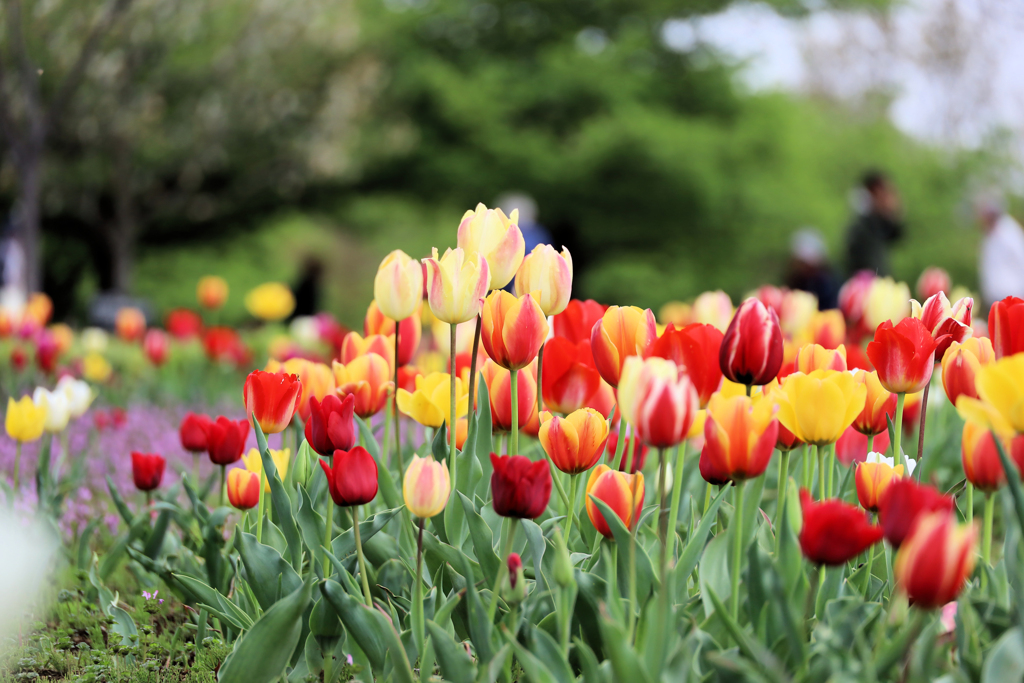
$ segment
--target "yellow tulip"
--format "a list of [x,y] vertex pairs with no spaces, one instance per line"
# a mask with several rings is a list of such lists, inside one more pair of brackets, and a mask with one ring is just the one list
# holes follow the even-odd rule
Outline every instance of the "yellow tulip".
[[792,432],[799,440],[809,444],[822,445],[836,442],[864,409],[867,388],[848,372],[829,370],[816,370],[808,374],[794,373],[785,378],[773,397],[779,407],[778,418],[781,424]]
[[[399,410],[424,426],[436,428],[448,421],[450,413],[450,374],[436,372],[429,375],[416,377],[416,389],[412,393],[400,388],[397,395],[397,402]],[[464,416],[468,413],[468,388],[460,378],[456,378],[456,418]]]
[[508,218],[501,209],[489,209],[480,202],[474,211],[467,211],[462,218],[458,230],[458,246],[468,253],[476,252],[481,254],[487,261],[490,273],[489,289],[496,290],[504,288],[516,274],[525,256],[525,243],[518,225],[518,209],[513,210]]
[[407,468],[403,482],[403,497],[407,508],[412,515],[421,519],[427,519],[435,516],[443,510],[451,492],[449,472],[443,461],[438,462],[429,457],[423,458],[414,455],[412,463]]
[[255,317],[264,321],[274,322],[282,320],[291,314],[295,307],[295,300],[291,291],[285,284],[278,282],[269,282],[260,285],[251,290],[246,294],[244,302],[247,310]]
[[439,258],[437,249],[433,248],[433,258],[423,259],[427,266],[427,283],[429,307],[436,318],[444,322],[457,324],[471,320],[479,313],[490,282],[490,272],[486,258],[476,252],[466,252],[460,248],[446,250],[444,256]]
[[47,414],[46,404],[37,404],[27,395],[16,401],[9,396],[7,410],[5,418],[5,426],[8,436],[21,443],[34,441],[40,438],[43,432]]
[[906,283],[897,282],[890,277],[885,278],[875,278],[871,284],[866,297],[864,307],[864,317],[869,329],[873,331],[877,326],[889,319],[894,325],[911,313],[910,294],[910,288]]
[[[270,449],[271,456],[282,482],[286,476],[290,463],[291,455],[291,450],[287,448],[283,449]],[[261,455],[256,448],[251,448],[247,454],[243,454],[242,459],[245,469],[257,475],[261,475],[263,468]],[[271,492],[269,480],[265,483],[264,492]]]
[[1001,434],[1024,433],[1024,354],[1015,354],[982,366],[976,372],[976,386],[979,399],[962,396],[957,400],[957,408],[965,419],[979,423]]
[[378,307],[384,316],[393,320],[403,320],[414,314],[422,299],[423,275],[421,264],[401,250],[395,250],[388,254],[381,263],[374,280],[374,297]]
[[523,260],[515,277],[514,289],[517,298],[530,293],[534,296],[546,316],[557,315],[565,309],[571,297],[573,274],[572,258],[567,248],[563,248],[561,253],[555,251],[553,246],[546,244],[538,244]]
[[83,377],[90,381],[101,384],[107,381],[112,374],[113,370],[109,362],[100,354],[95,352],[90,352],[83,358],[82,367]]

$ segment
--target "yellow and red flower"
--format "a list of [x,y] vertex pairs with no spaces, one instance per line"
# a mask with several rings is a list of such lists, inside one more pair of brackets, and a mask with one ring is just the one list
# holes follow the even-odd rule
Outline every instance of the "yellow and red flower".
[[501,367],[510,370],[523,368],[534,360],[547,337],[549,329],[546,317],[534,297],[528,293],[518,298],[500,289],[492,292],[486,299],[481,312],[481,340],[488,357]]
[[861,462],[856,465],[855,480],[856,490],[859,503],[868,511],[877,512],[882,496],[892,481],[903,476],[904,468],[903,464],[893,467],[889,462]]
[[611,387],[617,387],[624,364],[628,357],[635,356],[645,357],[657,338],[657,330],[654,315],[650,309],[642,309],[632,306],[627,307],[611,306],[606,310],[599,323],[594,325],[590,338],[591,348],[596,366],[602,377]]
[[537,292],[537,301],[546,316],[556,315],[565,310],[571,296],[573,273],[572,259],[568,249],[563,248],[561,253],[556,252],[553,246],[546,244],[538,244],[524,259],[516,274],[514,288],[517,297]]
[[704,429],[705,442],[701,453],[699,465],[702,476],[709,482],[718,483],[727,480],[743,480],[760,476],[767,467],[776,444],[778,433],[778,421],[774,418],[775,406],[769,401],[762,400],[755,402],[749,397],[743,395],[726,398],[716,393],[708,404]]
[[701,408],[706,407],[712,395],[721,388],[723,377],[719,362],[720,349],[723,338],[723,333],[712,325],[700,323],[694,323],[678,330],[671,323],[650,348],[649,355],[668,359],[685,368],[698,393]]
[[942,359],[941,372],[943,387],[950,402],[955,406],[960,396],[965,396],[977,399],[976,377],[981,367],[994,361],[996,357],[991,341],[985,337],[972,337],[961,343],[953,342]]
[[334,360],[332,367],[335,390],[339,397],[343,398],[348,395],[353,395],[355,399],[354,410],[355,414],[365,419],[379,412],[385,405],[394,386],[389,365],[385,359],[374,352],[359,356],[345,365]]
[[609,431],[606,419],[593,408],[582,408],[561,419],[545,411],[541,416],[541,425],[538,436],[542,446],[554,465],[563,472],[575,474],[588,470],[599,460],[604,450]]
[[865,400],[863,409],[852,424],[857,431],[868,436],[872,436],[888,431],[888,419],[894,419],[896,408],[897,396],[886,390],[881,384],[876,372],[872,371],[857,370],[853,373],[856,380],[865,387]]
[[626,359],[618,389],[618,402],[624,418],[635,428],[638,435],[644,442],[654,447],[662,448],[677,445],[685,439],[699,409],[699,398],[692,382],[686,372],[672,361],[656,357],[643,359],[638,356],[630,356]]
[[724,335],[720,352],[720,365],[724,376],[733,382],[746,385],[764,385],[775,379],[783,363],[783,337],[778,317],[774,311],[765,307],[758,299],[750,297],[741,304]]
[[500,208],[490,209],[480,202],[474,211],[467,211],[463,216],[458,228],[457,239],[457,246],[468,253],[475,252],[481,254],[487,261],[490,273],[489,290],[499,290],[505,287],[515,276],[524,259],[525,253],[525,242],[518,225],[518,209],[513,210],[510,216],[506,216]]
[[438,250],[434,248],[432,257],[423,260],[427,267],[427,283],[428,301],[431,312],[439,321],[456,324],[471,320],[479,313],[490,283],[489,265],[485,257],[477,252],[465,252],[462,248],[448,249],[442,257],[438,257]]
[[974,568],[976,531],[972,525],[960,525],[953,514],[943,511],[922,515],[901,547],[894,562],[893,571],[897,584],[906,594],[911,604],[921,609],[935,609],[955,600]]
[[819,345],[811,343],[798,349],[794,361],[795,371],[807,374],[815,370],[826,370],[847,371],[846,351],[845,346],[841,344],[835,349],[827,349]]
[[607,538],[613,538],[613,534],[601,510],[591,497],[603,501],[620,518],[627,529],[631,529],[634,524],[638,521],[644,498],[644,478],[642,472],[632,474],[616,471],[603,464],[599,464],[592,471],[586,486],[586,508],[588,516],[596,530]]

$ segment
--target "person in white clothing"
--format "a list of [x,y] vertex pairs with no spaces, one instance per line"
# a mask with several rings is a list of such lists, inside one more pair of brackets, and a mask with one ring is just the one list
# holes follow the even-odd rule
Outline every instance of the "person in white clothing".
[[1001,200],[991,194],[977,198],[975,205],[976,211],[981,228],[984,234],[980,248],[979,269],[979,281],[983,303],[988,306],[1009,296],[1024,297],[1024,230],[1018,222],[1006,212]]

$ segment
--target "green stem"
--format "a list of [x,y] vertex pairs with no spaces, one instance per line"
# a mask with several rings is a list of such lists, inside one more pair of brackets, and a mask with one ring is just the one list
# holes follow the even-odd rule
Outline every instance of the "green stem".
[[[866,600],[868,599],[871,582],[871,577],[873,569],[874,555],[875,554],[874,545],[868,548],[868,562],[862,586],[862,591]],[[875,513],[872,513],[872,523],[876,520],[877,516]]]
[[666,467],[665,448],[658,448],[659,470],[659,486],[658,509],[657,525],[661,546],[661,577],[662,585],[667,587],[667,582],[666,577],[668,562],[668,557],[667,553],[668,547],[667,537],[669,531],[667,525],[662,527],[663,520],[667,522],[666,516],[668,512],[666,506]]
[[16,452],[14,468],[14,492],[18,491],[20,484],[20,463],[22,451],[22,443],[19,439],[16,443]]
[[456,323],[450,323],[450,330],[450,409],[448,427],[450,434],[450,446],[449,457],[450,479],[454,488],[456,486],[457,478],[456,435],[457,427],[456,408],[457,404],[456,397],[456,337],[457,327]]
[[744,493],[745,481],[733,482],[736,488],[733,523],[733,552],[731,577],[731,612],[734,620],[738,620],[739,604],[739,592],[740,574],[742,565],[743,539]]
[[372,609],[373,607],[373,601],[369,586],[367,570],[361,541],[358,514],[358,506],[353,506],[352,510],[353,530],[363,591],[367,606]]
[[833,486],[834,480],[834,475],[836,467],[835,445],[834,443],[828,446],[828,452],[826,455],[828,466],[827,497],[831,498],[834,490]]
[[392,401],[392,409],[394,413],[394,429],[395,449],[400,475],[400,484],[403,482],[405,470],[401,444],[400,431],[400,414],[397,404],[397,393],[399,385],[399,321],[395,322],[394,386]]
[[476,404],[476,378],[477,359],[482,329],[482,315],[478,314],[476,318],[474,338],[470,363],[470,373],[468,385],[468,389],[469,403],[467,415],[467,442],[470,438],[472,433]]
[[193,487],[198,486],[199,478],[200,457],[200,453],[196,452],[198,453],[193,453],[193,466],[192,470],[193,476]]
[[818,471],[817,475],[818,481],[818,490],[817,495],[819,500],[826,498],[824,460],[824,452],[820,445],[815,445],[815,449]]
[[412,626],[416,640],[418,651],[422,657],[425,650],[425,628],[423,602],[423,585],[422,574],[423,544],[424,519],[420,518],[418,522],[418,529],[417,552],[416,574],[414,578],[414,600],[413,605],[418,606],[418,610],[414,610],[415,618]]
[[969,524],[971,524],[973,520],[973,513],[974,507],[973,500],[974,486],[968,481],[966,485],[965,521]]
[[624,434],[624,423],[620,410],[619,414],[617,432],[617,439],[616,446],[612,468],[616,470],[620,470],[625,443]]
[[706,482],[705,489],[705,498],[702,516],[706,515],[710,506],[711,500],[711,484]]
[[567,545],[569,544],[571,531],[576,508],[578,477],[577,473],[570,474],[570,484],[569,505],[566,522],[565,541]]
[[517,528],[518,517],[505,518],[509,520],[508,532],[503,545],[502,554],[499,559],[500,561],[499,572],[493,588],[492,597],[488,609],[488,621],[493,623],[496,613],[500,590],[503,583],[508,574],[508,557],[512,551],[514,539]]
[[784,522],[786,499],[788,488],[788,478],[790,451],[781,451],[780,456],[778,481],[777,506],[774,524],[775,534],[775,553],[777,557],[779,553],[781,534],[781,526]]
[[[628,578],[629,596],[629,611],[627,617],[627,642],[633,642],[635,624],[638,599],[637,594],[637,570],[636,565],[637,531],[639,526],[638,519],[634,519],[632,513],[636,510],[631,511],[631,532],[629,552],[629,574]],[[632,501],[636,499],[636,488],[634,480]]]
[[509,370],[510,374],[511,406],[511,412],[512,420],[510,436],[510,455],[518,455],[518,435],[519,427],[518,404],[518,369]]
[[811,485],[810,462],[808,455],[808,446],[806,443],[801,445],[801,454],[803,474],[802,479],[802,488],[809,489]]
[[928,406],[928,401],[931,382],[929,381],[925,386],[921,401],[921,410],[919,426],[918,447],[917,457],[918,459],[917,465],[919,469],[918,472],[918,481],[920,481],[921,472],[920,467],[922,463],[925,434],[926,418]]
[[668,556],[674,561],[675,554],[676,532],[684,470],[688,443],[684,440],[676,449],[676,458],[673,473],[674,477],[673,488],[668,521]]
[[897,406],[894,424],[893,449],[895,465],[900,465],[904,464],[901,446],[902,427],[904,410],[904,406],[906,395],[904,392],[897,394]]
[[[258,543],[261,543],[265,505],[265,494],[264,490],[266,483],[266,473],[265,469],[261,467],[257,513],[257,522],[256,539]],[[326,572],[327,568],[326,563],[327,561],[325,557],[325,579],[327,575]]]
[[[222,465],[221,468],[220,493],[220,500],[219,505],[223,507],[224,505],[224,499],[226,488],[226,466]],[[261,501],[263,497],[262,494],[262,487],[261,490]]]
[[327,553],[332,550],[334,514],[335,512],[332,500],[328,495],[328,503],[325,535],[324,542],[324,553],[322,562],[324,579],[330,578],[333,574],[331,570],[331,564]]
[[543,388],[542,381],[543,367],[544,343],[539,348],[537,360],[537,399],[538,417],[543,409]]
[[[982,558],[985,565],[991,567],[991,556],[992,534],[994,511],[995,496],[991,493],[985,493],[985,501],[983,531]],[[982,576],[982,581],[985,582],[985,574],[983,571]]]

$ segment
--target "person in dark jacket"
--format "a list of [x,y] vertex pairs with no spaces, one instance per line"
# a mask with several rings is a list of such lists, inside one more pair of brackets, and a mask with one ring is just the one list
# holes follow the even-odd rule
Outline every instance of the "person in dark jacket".
[[861,197],[858,208],[858,214],[847,230],[848,271],[850,275],[863,270],[871,271],[879,275],[888,275],[890,271],[888,252],[891,245],[901,239],[904,233],[899,197],[890,179],[881,171],[870,171],[864,175],[859,189]]

